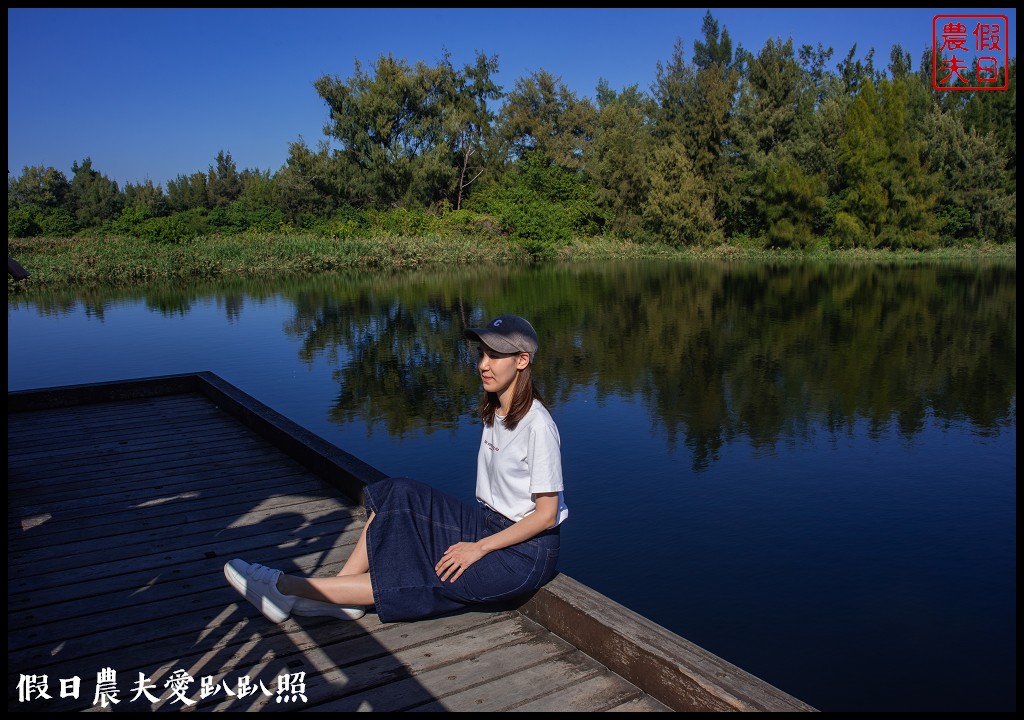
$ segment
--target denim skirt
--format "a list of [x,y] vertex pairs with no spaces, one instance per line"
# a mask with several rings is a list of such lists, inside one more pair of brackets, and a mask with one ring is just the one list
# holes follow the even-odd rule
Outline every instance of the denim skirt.
[[433,569],[448,548],[458,542],[473,542],[500,531],[515,523],[493,510],[464,502],[411,478],[389,478],[367,484],[364,493],[366,508],[376,514],[367,531],[367,549],[372,589],[378,618],[383,622],[423,619],[462,609],[471,605],[504,601],[525,595],[541,587],[555,575],[560,542],[560,527],[555,527],[521,543],[489,553],[466,569],[457,580],[442,582]]

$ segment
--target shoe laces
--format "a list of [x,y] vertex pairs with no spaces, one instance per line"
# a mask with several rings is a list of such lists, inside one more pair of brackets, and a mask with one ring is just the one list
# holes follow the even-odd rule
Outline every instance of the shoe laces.
[[258,564],[251,564],[247,574],[255,580],[259,582],[270,582],[271,580],[277,572],[277,571],[272,568]]

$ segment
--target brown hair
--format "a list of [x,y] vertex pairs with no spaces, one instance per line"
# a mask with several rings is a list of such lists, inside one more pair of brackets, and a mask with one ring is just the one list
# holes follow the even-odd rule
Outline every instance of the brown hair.
[[[504,427],[510,430],[514,430],[530,409],[534,400],[544,404],[543,400],[533,381],[532,374],[533,363],[529,363],[525,368],[518,370],[512,400],[509,411],[503,421]],[[496,392],[483,392],[476,411],[487,427],[493,425],[497,409],[501,406]]]

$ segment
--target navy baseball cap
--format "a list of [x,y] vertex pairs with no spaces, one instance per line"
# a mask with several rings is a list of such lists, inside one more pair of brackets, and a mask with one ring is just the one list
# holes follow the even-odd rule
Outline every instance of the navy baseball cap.
[[464,331],[464,336],[469,339],[478,341],[497,352],[511,354],[523,352],[529,353],[532,361],[538,349],[538,337],[536,331],[528,321],[521,317],[513,315],[502,315],[489,322],[484,328],[469,328]]

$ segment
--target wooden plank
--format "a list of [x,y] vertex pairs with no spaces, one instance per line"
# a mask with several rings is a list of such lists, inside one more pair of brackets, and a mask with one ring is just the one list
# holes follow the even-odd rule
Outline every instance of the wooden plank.
[[[407,678],[414,678],[418,684],[420,674],[457,663],[507,645],[517,643],[537,634],[541,629],[533,624],[526,625],[518,614],[511,613],[497,621],[474,625],[458,633],[447,633],[441,637],[425,623],[411,623],[375,634],[368,640],[379,650],[375,655],[364,660],[347,646],[342,653],[334,652],[331,646],[319,645],[302,655],[302,668],[306,673],[306,707],[318,709],[325,702],[357,692],[376,689]],[[252,711],[291,710],[288,706],[283,707],[273,699],[264,696],[254,700],[246,709]],[[267,663],[268,676],[276,677],[281,671],[282,664]],[[233,703],[228,701],[210,708],[214,710],[233,710]],[[476,618],[475,613],[450,616],[449,621]],[[262,672],[262,666],[253,666],[253,672]],[[390,693],[390,686],[387,692],[377,692],[381,696]]]
[[672,709],[648,695],[645,694],[637,698],[635,698],[616,706],[608,708],[605,712],[673,712]]
[[[8,568],[25,565],[22,575],[34,574],[33,566],[49,561],[47,572],[63,571],[104,556],[127,543],[131,544],[132,552],[139,555],[160,552],[184,544],[190,536],[204,537],[223,531],[237,521],[237,516],[218,509],[217,515],[212,517],[199,517],[178,513],[160,516],[164,518],[160,525],[151,524],[128,531],[114,532],[100,522],[80,530],[74,527],[75,523],[53,523],[45,536],[34,536],[32,546],[19,544],[8,551]],[[282,537],[291,530],[294,524],[291,514],[299,514],[312,524],[322,521],[335,522],[340,518],[338,505],[322,497],[289,504],[287,513],[279,506],[246,513],[252,522],[238,528],[242,537],[246,534],[280,533]],[[348,509],[346,518],[361,516],[362,510]]]
[[[231,527],[232,520],[221,516],[209,518],[201,517],[192,519],[186,525],[170,524],[151,531],[78,539],[74,537],[74,531],[68,533],[68,544],[57,544],[22,552],[8,551],[7,568],[19,568],[19,576],[25,578],[40,574],[62,573],[83,565],[94,564],[97,557],[110,557],[116,552],[121,559],[136,557],[148,560],[150,556],[173,552],[181,547],[202,545],[211,534],[229,532],[234,539],[265,535],[279,539],[292,538],[295,531],[295,517],[300,515],[307,524],[326,534],[334,534],[342,515],[350,523],[363,520],[354,509],[339,511],[338,505],[322,499],[289,506],[291,511],[284,513],[278,508],[251,513],[253,521]],[[125,548],[125,542],[130,543],[130,548]]]
[[813,711],[812,707],[682,638],[565,575],[559,575],[519,608],[522,612],[588,654],[601,660],[611,670],[675,710],[692,711]]
[[[417,712],[502,712],[515,711],[534,702],[543,704],[549,698],[556,703],[568,693],[575,694],[575,688],[592,679],[607,674],[607,669],[559,638],[558,645],[567,651],[535,663],[514,663],[502,662],[505,672],[484,682],[447,694],[413,709]],[[639,689],[619,678],[618,683],[621,698],[632,699],[644,695]],[[568,707],[553,710],[559,711]]]
[[[389,684],[387,693],[381,693],[374,689],[361,691],[317,706],[319,712],[347,712],[371,710],[376,712],[425,711],[450,711],[459,709],[444,699],[468,692],[467,688],[477,688],[497,680],[502,687],[508,687],[507,679],[535,666],[552,661],[577,651],[556,638],[550,638],[546,633],[536,641],[531,638],[511,646],[488,648],[477,655]],[[519,684],[531,693],[550,691],[550,684],[539,685],[535,676],[531,681]],[[488,709],[471,702],[464,709],[471,711],[484,711]],[[540,679],[551,677],[541,673]],[[508,656],[515,652],[514,659]]]
[[517,705],[513,710],[521,712],[603,712],[611,707],[615,707],[640,697],[642,693],[636,686],[607,671],[607,669],[580,682],[564,687],[558,694],[547,694],[528,702]]
[[262,564],[291,559],[306,554],[322,554],[330,551],[345,530],[356,534],[363,523],[346,514],[348,526],[330,519],[309,525],[300,515],[293,515],[294,529],[288,533],[269,535],[226,531],[215,537],[200,538],[190,544],[143,556],[132,556],[129,551],[109,559],[100,559],[55,573],[45,572],[8,578],[9,603],[17,601],[22,594],[34,594],[36,604],[50,602],[67,594],[73,595],[136,589],[141,585],[148,586],[170,572],[177,577],[183,572],[219,575],[225,562],[233,557],[258,555],[253,561],[264,560]]
[[159,376],[129,380],[94,383],[8,392],[8,413],[18,413],[28,410],[33,410],[78,407],[96,403],[108,403],[127,400],[136,400],[166,396],[187,396],[194,393],[202,394],[208,373],[186,373],[174,375]]
[[[81,523],[83,529],[97,523],[110,523],[114,519],[119,527],[141,523],[160,525],[180,517],[186,521],[194,517],[232,517],[237,514],[235,508],[274,499],[294,504],[322,498],[324,489],[320,480],[299,475],[269,477],[241,486],[229,484],[226,474],[216,487],[166,492],[160,496],[154,496],[149,505],[134,504],[129,497],[120,503],[109,501],[105,506],[83,508],[73,504],[58,508],[44,504],[19,508],[16,515],[8,518],[8,534],[30,533],[30,537],[45,536],[35,530],[49,523],[47,530]],[[286,495],[281,492],[283,487],[293,491]]]
[[[96,487],[91,493],[85,488],[70,490],[63,484],[52,491],[52,500],[41,503],[36,499],[39,494],[45,499],[46,491],[24,491],[16,484],[11,493],[17,494],[18,502],[11,502],[11,508],[17,516],[31,516],[45,512],[53,515],[64,512],[83,518],[96,513],[114,512],[139,506],[130,484],[135,483],[135,493],[147,491],[152,493],[154,501],[171,502],[177,494],[186,499],[194,498],[205,491],[227,496],[255,487],[255,483],[262,483],[267,491],[289,489],[289,484],[307,476],[295,467],[279,463],[270,458],[265,463],[250,454],[232,463],[230,457],[220,457],[217,463],[199,463],[195,465],[154,468],[151,472],[130,475],[111,484],[108,492],[103,486],[104,481],[87,476],[78,482]],[[245,486],[230,482],[233,474],[247,473]]]
[[[23,629],[32,628],[35,635],[40,635],[37,626],[65,618],[74,618],[91,614],[110,613],[109,623],[114,627],[124,626],[137,612],[141,623],[156,615],[165,614],[181,601],[212,591],[222,592],[226,586],[222,573],[223,565],[230,557],[212,557],[200,567],[193,565],[165,567],[167,575],[154,579],[152,568],[117,578],[96,578],[88,582],[83,581],[66,588],[58,586],[39,597],[31,593],[25,593],[9,599],[9,623]],[[297,552],[294,548],[268,548],[263,545],[246,550],[239,547],[232,553],[248,555],[296,572],[328,577],[338,573],[360,533],[362,525],[354,523],[343,532],[331,535],[332,541],[307,547]],[[167,602],[168,610],[146,607],[145,603]],[[226,602],[238,599],[228,591],[219,599]],[[105,624],[94,620],[93,631]],[[198,608],[201,603],[194,599],[188,604]],[[9,640],[9,651],[16,645]],[[260,536],[251,536],[255,542]]]

